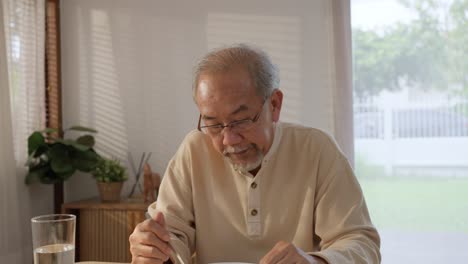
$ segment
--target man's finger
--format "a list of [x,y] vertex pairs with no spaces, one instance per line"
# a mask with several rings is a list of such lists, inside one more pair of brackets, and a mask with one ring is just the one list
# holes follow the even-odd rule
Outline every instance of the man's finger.
[[302,263],[299,257],[294,250],[286,250],[286,254],[280,259],[276,261],[275,262],[275,263],[280,264],[297,263]]
[[153,233],[151,232],[146,232],[141,234],[139,244],[147,245],[156,247],[167,255],[170,255],[172,251],[171,248],[167,242],[160,239]]
[[276,263],[278,262],[285,257],[288,253],[288,247],[289,243],[282,241],[278,241],[275,245],[262,259],[260,263],[264,263],[267,264],[272,263]]
[[139,246],[132,248],[132,253],[137,256],[153,259],[158,260],[167,261],[170,255],[163,252],[159,249],[159,248],[151,246],[145,245],[137,245]]
[[155,217],[155,221],[161,226],[164,231],[163,233],[163,237],[160,238],[168,242],[170,239],[169,233],[166,228],[165,218],[163,213],[158,211]]
[[151,232],[153,233],[162,240],[167,242],[170,238],[169,233],[165,227],[164,227],[153,219],[147,219],[142,223],[137,226],[139,232]]
[[161,225],[161,226],[165,228],[166,227],[165,220],[164,216],[162,212],[157,212],[156,216],[155,217],[155,221]]

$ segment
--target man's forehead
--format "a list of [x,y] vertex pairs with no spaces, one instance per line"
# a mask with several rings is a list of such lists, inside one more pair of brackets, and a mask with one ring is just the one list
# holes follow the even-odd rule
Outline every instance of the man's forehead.
[[251,87],[250,86],[254,87],[255,86],[251,77],[247,70],[242,68],[233,68],[235,69],[230,69],[226,71],[216,72],[206,72],[201,74],[198,78],[198,87],[202,83],[208,83],[214,85],[227,85],[231,83],[234,84],[240,84]]
[[208,80],[202,79],[201,78],[198,84],[197,93],[197,97],[206,98],[211,96],[213,95],[210,95]]
[[241,113],[249,111],[252,107],[253,103],[248,100],[241,100],[243,101],[222,102],[216,101],[206,102],[198,105],[202,118],[207,119],[225,118],[230,116],[234,116]]
[[233,73],[232,75],[202,75],[199,79],[195,95],[198,102],[222,101],[226,103],[233,101],[242,101],[243,98],[249,98],[256,95],[256,90],[249,78],[245,75]]

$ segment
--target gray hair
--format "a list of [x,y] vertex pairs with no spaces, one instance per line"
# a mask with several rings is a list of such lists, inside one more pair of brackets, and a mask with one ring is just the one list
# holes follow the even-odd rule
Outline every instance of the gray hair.
[[195,68],[193,87],[193,98],[196,103],[196,91],[201,74],[208,74],[223,73],[238,67],[245,69],[253,82],[259,96],[265,99],[269,97],[275,89],[279,88],[279,73],[277,68],[271,61],[268,55],[262,50],[246,44],[240,44],[229,47],[217,49],[204,56],[199,62]]

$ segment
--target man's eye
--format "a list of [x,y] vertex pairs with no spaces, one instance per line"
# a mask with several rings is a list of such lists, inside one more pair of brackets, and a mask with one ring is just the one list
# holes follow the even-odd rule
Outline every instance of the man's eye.
[[222,127],[218,125],[213,126],[207,127],[205,128],[209,133],[216,134],[214,133],[219,133],[222,129]]
[[206,127],[214,128],[218,128],[222,126],[221,124],[205,124]]
[[245,120],[240,120],[232,123],[232,126],[243,128],[243,127],[248,126],[252,123],[250,119],[243,119]]
[[244,119],[240,120],[232,122],[234,124],[241,124],[246,123],[250,121],[249,119]]
[[215,126],[220,124],[216,122],[215,122],[212,120],[202,120],[203,126]]

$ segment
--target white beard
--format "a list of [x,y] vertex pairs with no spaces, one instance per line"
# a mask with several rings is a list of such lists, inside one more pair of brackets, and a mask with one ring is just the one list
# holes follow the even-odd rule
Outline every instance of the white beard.
[[228,157],[230,156],[226,156],[226,153],[238,151],[238,148],[228,147],[227,148],[224,152],[225,156],[229,161],[232,165],[234,169],[241,172],[242,173],[246,173],[253,170],[258,168],[262,163],[264,156],[262,152],[260,150],[256,149],[257,153],[257,157],[255,161],[254,162],[244,163],[237,163],[233,162],[231,158]]
[[263,160],[263,155],[260,156],[255,162],[242,164],[236,163],[232,163],[232,160],[231,162],[234,169],[243,173],[246,173],[255,169],[259,167],[261,164]]

